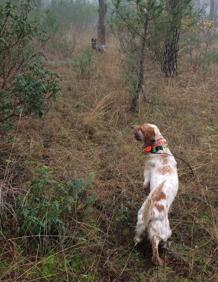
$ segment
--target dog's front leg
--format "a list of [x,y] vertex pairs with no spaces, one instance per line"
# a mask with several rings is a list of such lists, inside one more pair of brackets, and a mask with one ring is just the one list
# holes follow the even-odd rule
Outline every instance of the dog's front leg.
[[150,186],[150,171],[145,169],[144,173],[144,177],[143,188],[146,188],[144,189],[149,190]]

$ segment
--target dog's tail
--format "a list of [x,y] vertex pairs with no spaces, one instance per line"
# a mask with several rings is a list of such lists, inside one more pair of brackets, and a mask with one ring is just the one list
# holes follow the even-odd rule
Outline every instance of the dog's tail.
[[151,191],[143,205],[143,216],[144,228],[147,228],[153,216],[154,211],[154,207],[158,200],[165,198],[165,195],[162,190],[166,180],[165,180],[160,184],[155,188],[155,189]]

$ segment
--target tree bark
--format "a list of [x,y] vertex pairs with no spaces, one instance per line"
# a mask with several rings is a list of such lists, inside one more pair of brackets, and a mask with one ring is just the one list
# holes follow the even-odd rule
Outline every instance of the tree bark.
[[209,18],[212,20],[216,19],[215,18],[215,0],[210,0],[210,9]]
[[218,0],[215,4],[214,13],[214,18],[216,21],[218,14]]
[[161,68],[162,72],[164,72],[167,77],[173,77],[177,75],[177,63],[179,47],[178,45],[180,36],[181,21],[182,17],[182,12],[181,10],[182,8],[178,0],[169,0],[168,5],[168,11],[170,19],[170,25],[166,40],[164,46],[162,57]]
[[141,45],[139,57],[138,79],[138,81],[136,91],[134,96],[132,100],[131,107],[131,111],[137,111],[139,107],[139,100],[140,96],[145,96],[144,89],[144,74],[145,56],[145,51],[147,34],[148,24],[148,17],[149,16],[145,15],[144,27],[143,31],[143,35],[141,39]]
[[200,9],[201,7],[201,1],[199,0],[194,0],[193,2],[195,3],[193,3],[195,8]]
[[177,71],[178,61],[177,63],[178,57],[178,52],[179,48],[178,46],[180,34],[178,28],[175,28],[174,30],[171,38],[165,42],[164,50],[163,52],[161,68],[162,72],[164,72],[167,77],[173,77],[177,75]]
[[107,11],[107,7],[106,0],[99,0],[99,4],[98,19],[98,24],[97,41],[97,45],[100,51],[104,51],[105,50],[106,42],[106,33],[105,20]]

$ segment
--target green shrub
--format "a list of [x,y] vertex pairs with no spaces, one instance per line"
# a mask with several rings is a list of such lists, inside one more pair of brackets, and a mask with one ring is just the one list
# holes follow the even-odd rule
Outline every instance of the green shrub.
[[32,181],[26,195],[19,196],[17,200],[16,209],[16,213],[18,214],[19,224],[18,232],[20,236],[25,235],[35,236],[46,235],[60,235],[64,233],[67,219],[81,219],[85,211],[92,205],[95,200],[95,194],[88,192],[92,183],[93,177],[91,174],[86,182],[82,179],[78,179],[66,182],[60,182],[55,179],[48,167],[44,166],[38,171],[38,177]]
[[42,54],[36,49],[40,50],[36,46],[46,38],[46,34],[40,29],[40,25],[33,17],[32,13],[34,0],[22,0],[14,2],[10,1],[6,1],[5,4],[0,4],[0,60],[1,64],[0,73],[0,124],[9,119],[21,115],[28,115],[32,113],[41,116],[45,111],[48,105],[49,98],[54,97],[59,91],[57,76],[45,69],[42,63]]
[[122,204],[116,214],[115,221],[116,221],[118,225],[125,225],[130,222],[130,212],[129,208],[125,206]]
[[205,52],[203,52],[194,58],[192,62],[194,66],[200,69],[204,75],[207,75],[209,70],[210,66],[215,63],[218,63],[218,55],[217,51],[213,50],[205,50]]
[[57,19],[54,14],[53,14],[51,10],[47,9],[45,10],[39,14],[39,18],[40,24],[42,29],[45,30],[49,37],[53,36],[56,32],[57,33],[59,29],[59,25],[58,24]]
[[84,76],[85,75],[89,75],[91,72],[93,68],[93,51],[89,48],[88,48],[83,51],[83,52],[78,58],[74,60],[74,66],[76,66],[79,71],[80,75]]
[[209,71],[212,64],[218,62],[218,53],[216,49],[217,42],[216,29],[217,29],[216,24],[212,21],[207,21],[200,15],[197,22],[191,31],[185,34],[182,42],[183,46],[183,53],[188,56],[188,60],[191,65],[195,71],[197,70],[201,71],[203,75],[207,75]]

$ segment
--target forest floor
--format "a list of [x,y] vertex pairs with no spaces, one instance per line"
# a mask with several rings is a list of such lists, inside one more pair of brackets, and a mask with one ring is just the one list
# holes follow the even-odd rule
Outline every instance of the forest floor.
[[[178,78],[170,79],[164,77],[155,63],[147,61],[145,73],[146,92],[152,102],[141,105],[139,114],[129,112],[131,96],[123,79],[122,64],[123,57],[116,46],[115,41],[111,39],[106,53],[96,53],[92,55],[93,62],[89,71],[78,70],[78,66],[72,65],[72,59],[80,56],[88,46],[89,38],[81,36],[73,53],[60,47],[44,50],[48,57],[47,65],[60,76],[62,93],[53,104],[48,114],[41,119],[21,117],[16,126],[16,130],[8,133],[7,138],[11,142],[1,141],[2,153],[1,158],[11,161],[6,173],[17,189],[23,189],[35,175],[35,170],[42,165],[48,166],[59,181],[81,178],[86,179],[91,172],[95,176],[91,189],[96,195],[96,200],[89,212],[80,218],[72,231],[75,240],[56,243],[47,251],[42,252],[42,246],[27,252],[23,246],[27,244],[24,238],[13,236],[9,233],[1,237],[0,281],[149,281],[217,281],[218,273],[218,208],[217,186],[218,182],[218,86],[217,82],[218,66],[213,64],[206,74],[192,68],[185,59],[180,66]],[[173,231],[170,248],[160,250],[167,263],[164,267],[154,267],[151,262],[151,247],[146,239],[137,248],[133,246],[134,229],[137,213],[146,195],[142,185],[143,181],[143,170],[145,158],[140,145],[134,140],[131,125],[139,124],[145,122],[156,123],[168,141],[171,150],[177,159],[180,183],[179,191],[170,215],[170,223]]]

